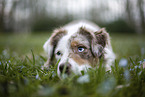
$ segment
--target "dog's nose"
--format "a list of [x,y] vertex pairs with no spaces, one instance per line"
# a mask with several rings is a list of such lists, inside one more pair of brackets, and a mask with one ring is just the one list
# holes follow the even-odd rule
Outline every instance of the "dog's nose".
[[71,64],[67,63],[69,64],[61,64],[59,67],[60,72],[63,73],[70,74],[70,72]]

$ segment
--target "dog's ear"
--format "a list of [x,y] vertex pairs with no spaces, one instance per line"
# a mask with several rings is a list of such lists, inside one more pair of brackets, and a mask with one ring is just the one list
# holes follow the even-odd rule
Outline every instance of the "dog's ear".
[[54,30],[52,35],[51,36],[45,43],[43,46],[44,50],[47,54],[48,56],[47,55],[48,59],[47,61],[44,65],[44,67],[49,67],[50,63],[51,64],[54,54],[54,52],[58,42],[62,36],[66,34],[66,31],[61,29],[58,29]]
[[104,48],[107,44],[109,39],[109,35],[103,27],[101,30],[100,28],[100,30],[95,32],[94,34],[95,34],[96,39],[92,41],[92,50],[95,56],[99,57],[102,56],[103,52],[104,54],[103,50]]
[[106,32],[105,28],[100,29],[99,31],[95,32],[95,35],[97,39],[97,43],[99,44],[104,48],[108,42],[109,36],[110,35]]
[[45,68],[49,67],[49,66],[51,62],[51,60],[53,53],[54,46],[52,45],[51,44],[51,36],[45,43],[43,46],[44,50],[47,54],[47,61],[44,65],[44,67],[47,67]]

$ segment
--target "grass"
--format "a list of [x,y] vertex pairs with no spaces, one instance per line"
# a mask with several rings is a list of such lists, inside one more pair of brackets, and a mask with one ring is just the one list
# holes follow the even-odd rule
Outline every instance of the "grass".
[[145,97],[145,70],[143,67],[143,62],[145,58],[145,38],[142,34],[142,36],[132,34],[132,35],[128,34],[124,35],[120,34],[111,34],[112,38],[112,45],[115,52],[117,56],[115,63],[113,68],[112,66],[112,72],[105,72],[104,68],[100,67],[101,68],[91,69],[86,73],[82,72],[82,76],[74,75],[68,78],[60,79],[59,78],[56,73],[56,67],[57,63],[53,68],[53,66],[48,70],[40,70],[46,60],[46,58],[43,52],[42,46],[49,36],[49,34],[36,34],[34,35],[0,35],[0,97],[8,97],[6,96],[15,97],[105,97],[134,97],[132,96],[139,97]]

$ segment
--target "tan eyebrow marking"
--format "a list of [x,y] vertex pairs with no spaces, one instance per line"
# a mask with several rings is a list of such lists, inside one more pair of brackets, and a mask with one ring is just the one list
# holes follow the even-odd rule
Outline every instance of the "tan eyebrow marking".
[[71,44],[71,47],[76,47],[79,43],[77,41],[73,41]]

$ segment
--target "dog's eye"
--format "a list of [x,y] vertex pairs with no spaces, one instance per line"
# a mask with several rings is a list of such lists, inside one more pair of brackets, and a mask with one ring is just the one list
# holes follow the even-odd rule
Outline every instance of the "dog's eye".
[[86,49],[84,47],[78,47],[78,52],[82,52]]
[[56,54],[59,56],[62,55],[62,54],[59,50]]

